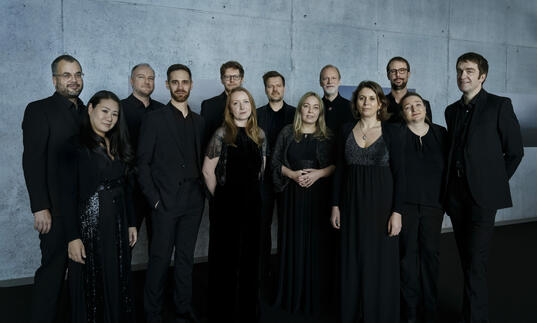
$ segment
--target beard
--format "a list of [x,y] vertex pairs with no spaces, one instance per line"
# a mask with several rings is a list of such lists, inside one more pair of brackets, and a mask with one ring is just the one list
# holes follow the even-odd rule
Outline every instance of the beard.
[[68,86],[59,85],[56,87],[56,91],[61,95],[67,98],[78,98],[78,97],[81,92],[83,88],[83,85],[81,84],[77,84],[79,85],[77,89],[74,89]]
[[173,99],[178,102],[183,102],[187,101],[187,100],[189,96],[190,92],[170,92]]
[[[401,90],[405,88],[406,88],[407,84],[407,82],[403,81],[402,81],[401,85],[397,85],[395,82],[391,82],[391,88],[394,90]],[[394,80],[396,81],[399,79]],[[401,80],[400,78],[399,80]]]

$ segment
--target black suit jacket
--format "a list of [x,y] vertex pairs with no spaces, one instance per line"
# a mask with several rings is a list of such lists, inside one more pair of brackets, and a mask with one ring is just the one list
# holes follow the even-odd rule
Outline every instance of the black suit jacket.
[[209,141],[212,137],[217,128],[218,128],[222,125],[224,118],[224,112],[227,99],[227,95],[225,91],[224,91],[219,95],[203,101],[201,104],[201,108],[200,115],[204,118],[205,122],[205,128],[203,142],[204,151]]
[[[524,153],[519,123],[513,109],[510,98],[496,96],[483,90],[478,95],[469,127],[464,152],[464,166],[469,189],[475,202],[482,208],[499,209],[512,206],[510,190],[508,181],[515,171],[522,159]],[[454,165],[452,160],[455,147],[455,136],[454,131],[457,120],[462,114],[456,112],[460,108],[460,100],[446,107],[445,115],[450,145],[447,170],[448,182],[451,169]]]
[[[182,139],[179,135],[178,127],[175,121],[177,117],[174,114],[173,107],[170,103],[163,108],[148,113],[142,121],[137,155],[138,179],[143,192],[153,208],[158,200],[166,206],[172,205],[178,191],[184,180],[190,176],[186,173],[185,160],[187,160],[182,149]],[[202,141],[205,125],[204,119],[195,112],[190,111],[195,132],[194,136],[197,165],[196,166],[200,175],[203,158]]]
[[[58,154],[72,136],[79,133],[79,119],[70,109],[73,103],[58,93],[54,93],[51,97],[30,103],[26,108],[22,124],[24,149],[22,161],[24,174],[29,195],[32,213],[49,208],[52,216],[60,216],[59,205],[61,192],[58,180],[59,175]],[[86,110],[82,102],[78,100],[78,109]]]

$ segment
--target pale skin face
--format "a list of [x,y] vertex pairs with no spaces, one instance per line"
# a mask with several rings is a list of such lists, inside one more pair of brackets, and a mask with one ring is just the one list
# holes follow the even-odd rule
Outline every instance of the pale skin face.
[[486,74],[479,75],[479,71],[478,66],[476,63],[469,61],[464,61],[457,64],[456,68],[457,72],[457,84],[461,92],[466,96],[472,97],[480,91],[482,87],[482,85],[486,78]]
[[77,99],[83,88],[83,82],[81,66],[75,61],[74,62],[70,62],[63,60],[58,63],[56,71],[52,78],[56,91],[61,95],[69,99]]
[[88,113],[90,121],[91,126],[94,132],[98,135],[102,137],[115,126],[118,120],[119,116],[119,106],[117,102],[111,99],[102,99],[98,104],[94,106],[91,104],[89,104],[88,109]]
[[320,84],[323,89],[325,96],[332,96],[337,94],[339,89],[340,83],[340,78],[338,73],[336,69],[331,67],[325,69],[322,73],[320,81]]
[[362,88],[358,94],[356,104],[358,108],[358,111],[362,119],[371,118],[376,117],[378,111],[381,107],[380,103],[376,94],[372,89],[368,88]]
[[426,108],[424,103],[419,97],[415,96],[408,96],[402,103],[402,109],[404,118],[407,123],[418,123],[416,124],[423,123],[425,120],[426,112]]
[[311,125],[315,126],[320,114],[320,104],[315,96],[308,96],[301,107],[301,118],[304,125]]
[[131,85],[133,89],[133,93],[137,94],[138,96],[145,97],[149,97],[154,90],[154,84],[155,76],[153,70],[147,66],[141,66],[136,68],[131,78]]
[[224,73],[225,74],[221,77],[221,81],[225,88],[225,91],[229,93],[232,89],[239,87],[242,85],[243,78],[241,77],[239,69],[233,68],[227,68]]
[[230,102],[230,111],[235,123],[241,123],[241,124],[246,122],[250,116],[252,112],[252,108],[250,100],[248,96],[245,92],[239,91],[240,92],[235,92],[231,95]]
[[285,92],[285,88],[283,84],[283,80],[279,77],[270,77],[272,78],[268,78],[266,84],[265,88],[265,92],[270,102],[279,102],[283,100],[283,97]]
[[171,71],[169,78],[166,83],[166,86],[170,91],[171,96],[174,101],[181,103],[186,102],[189,96],[192,86],[192,81],[187,71],[183,70],[177,70],[172,72]]
[[406,88],[408,80],[410,76],[410,70],[409,72],[405,62],[396,60],[392,62],[391,61],[387,75],[388,79],[389,79],[391,84],[391,88],[395,90],[401,90]]

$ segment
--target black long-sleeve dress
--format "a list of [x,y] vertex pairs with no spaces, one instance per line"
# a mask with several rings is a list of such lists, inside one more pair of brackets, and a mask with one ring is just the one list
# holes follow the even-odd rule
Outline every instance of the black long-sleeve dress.
[[135,220],[127,187],[124,163],[117,157],[112,160],[102,146],[92,149],[72,146],[62,153],[62,187],[64,191],[62,204],[68,242],[81,238],[86,252],[85,265],[69,260],[69,280],[72,309],[72,322],[134,322],[134,310],[130,286],[130,251],[128,235],[128,227],[135,227]]
[[[214,212],[210,225],[212,226],[210,238],[212,241],[209,261],[210,271],[209,285],[210,293],[210,321],[215,322],[224,320],[230,322],[255,322],[257,316],[259,268],[259,242],[261,213],[261,199],[260,182],[263,171],[263,158],[266,152],[266,142],[260,147],[251,139],[247,135],[244,128],[239,128],[234,147],[223,142],[225,131],[222,126],[215,133],[208,145],[206,155],[210,158],[220,157],[216,170],[217,184],[214,194]],[[234,312],[237,307],[238,313]]]
[[293,313],[312,314],[318,314],[320,310],[322,287],[322,283],[327,281],[332,277],[326,277],[326,270],[321,270],[334,264],[329,264],[323,246],[329,228],[329,198],[327,198],[327,180],[323,177],[307,188],[300,187],[297,183],[284,176],[281,171],[282,165],[294,171],[308,168],[321,169],[332,165],[332,142],[328,139],[321,140],[310,134],[303,134],[300,142],[296,142],[292,124],[282,129],[273,152],[272,165],[273,182],[276,191],[281,192],[278,205],[280,217],[278,237],[279,261],[279,275],[276,299],[274,305]]
[[401,126],[382,123],[382,136],[367,148],[359,147],[352,131],[354,124],[345,124],[339,137],[338,158],[334,180],[333,205],[339,206],[341,217],[341,322],[360,322],[391,323],[399,321],[399,254],[397,237],[389,237],[387,227],[392,212],[402,213],[403,195],[405,184],[403,152],[403,144],[400,140]]

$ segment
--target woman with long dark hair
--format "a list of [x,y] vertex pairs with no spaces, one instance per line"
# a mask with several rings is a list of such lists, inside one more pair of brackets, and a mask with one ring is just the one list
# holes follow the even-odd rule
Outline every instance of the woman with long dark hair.
[[[202,171],[209,191],[213,195],[215,212],[211,220],[211,249],[209,255],[209,290],[210,322],[218,322],[225,320],[232,322],[255,322],[257,318],[258,286],[259,243],[261,208],[260,180],[264,170],[266,151],[266,142],[264,133],[257,124],[255,103],[251,95],[246,89],[239,87],[230,91],[225,108],[223,125],[216,130],[208,145]],[[238,317],[234,312],[238,307]]]
[[416,322],[422,316],[423,322],[437,322],[437,282],[438,278],[440,237],[444,211],[442,206],[443,202],[443,192],[447,151],[447,131],[444,127],[431,123],[426,114],[426,107],[420,94],[408,92],[401,100],[402,116],[408,128],[404,135],[405,145],[405,170],[408,181],[404,209],[403,226],[400,237],[402,317],[405,322]]
[[335,168],[333,163],[332,142],[325,123],[323,102],[315,92],[308,92],[302,96],[295,113],[294,123],[284,127],[278,136],[272,157],[272,171],[275,190],[281,192],[278,203],[279,221],[278,227],[279,275],[275,305],[289,312],[310,315],[319,314],[321,302],[321,283],[329,279],[321,274],[321,268],[331,266],[321,252],[326,235],[324,228],[328,228],[329,201],[326,197],[326,178],[331,175]]
[[371,81],[362,81],[354,92],[351,101],[355,118],[359,119],[356,123],[343,126],[339,136],[338,154],[334,181],[332,215],[331,219],[333,227],[341,230],[341,322],[362,322],[389,323],[398,322],[400,304],[398,235],[401,229],[405,184],[404,169],[403,144],[400,139],[403,126],[384,123],[388,118],[387,107],[388,103],[380,85]]
[[62,188],[65,192],[62,201],[62,205],[67,235],[69,262],[69,278],[72,308],[72,322],[132,322],[134,311],[130,288],[130,248],[136,243],[137,235],[134,216],[128,192],[128,179],[133,170],[133,154],[128,142],[128,134],[119,99],[114,93],[107,91],[99,91],[88,101],[88,111],[82,120],[80,134],[62,153],[60,157],[62,162]]

